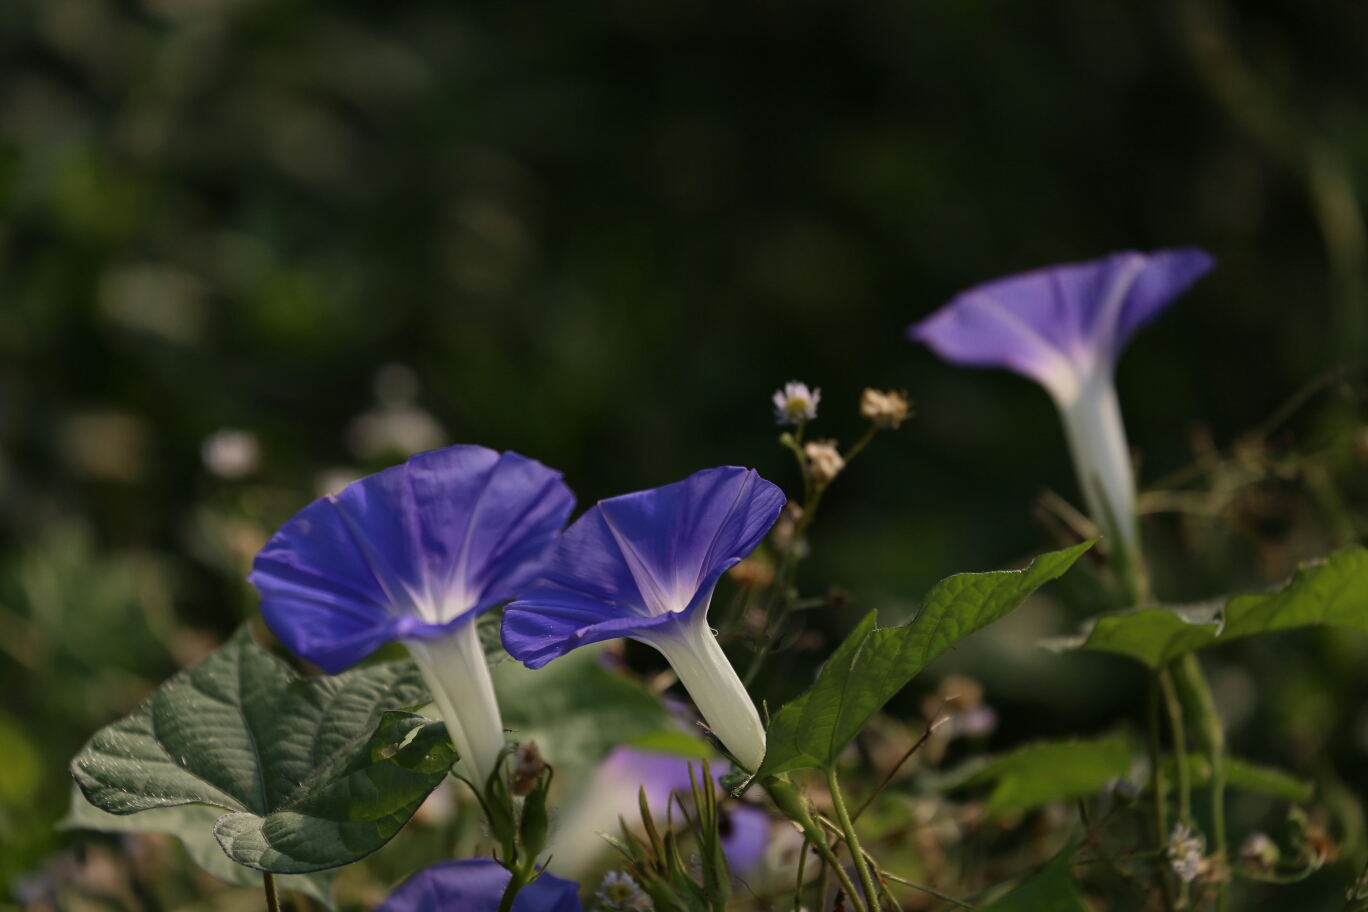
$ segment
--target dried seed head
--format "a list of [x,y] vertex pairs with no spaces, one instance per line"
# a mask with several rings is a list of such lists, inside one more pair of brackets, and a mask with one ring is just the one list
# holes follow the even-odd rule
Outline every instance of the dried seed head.
[[845,466],[845,462],[838,450],[834,441],[810,441],[803,447],[813,481],[819,485],[829,484]]
[[891,391],[882,392],[868,387],[863,393],[860,404],[860,414],[879,428],[895,429],[911,416],[911,404],[905,392]]
[[518,747],[515,756],[516,764],[512,774],[510,786],[514,795],[523,796],[530,794],[547,765],[541,756],[535,741],[528,741]]
[[747,557],[726,572],[740,586],[747,589],[762,589],[767,587],[774,581],[775,573],[773,566],[754,557]]

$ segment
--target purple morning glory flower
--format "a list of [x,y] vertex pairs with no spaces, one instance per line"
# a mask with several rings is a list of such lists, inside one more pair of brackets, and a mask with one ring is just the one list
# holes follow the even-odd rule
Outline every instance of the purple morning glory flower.
[[[432,866],[414,874],[391,893],[374,912],[496,912],[511,877],[510,872],[492,860],[479,858],[450,861]],[[579,884],[543,873],[517,893],[512,905],[513,912],[583,912],[577,893]]]
[[[550,847],[550,866],[562,874],[575,875],[590,868],[603,851],[596,833],[616,831],[619,819],[639,820],[639,792],[644,789],[652,816],[664,821],[672,792],[688,799],[692,793],[688,758],[621,747],[616,747],[600,765],[582,794],[559,824],[554,844]],[[764,857],[770,839],[770,818],[762,809],[740,802],[726,802],[720,808],[719,826],[724,854],[732,871],[742,874],[754,868]],[[695,782],[701,771],[697,760],[693,761]],[[676,806],[675,821],[680,820]]]
[[724,467],[701,471],[678,483],[604,500],[586,512],[557,540],[541,582],[504,611],[503,642],[510,654],[535,669],[579,646],[611,638],[630,637],[652,645],[665,655],[714,733],[739,761],[755,770],[764,756],[765,738],[755,707],[707,624],[707,610],[718,577],[754,549],[778,517],[786,497],[752,470]]
[[1135,492],[1129,453],[1113,383],[1114,366],[1128,339],[1213,267],[1213,257],[1197,248],[1180,248],[1149,252],[1121,251],[1090,262],[1059,265],[994,280],[961,292],[946,305],[908,330],[911,338],[927,345],[946,360],[967,366],[1008,368],[1035,380],[1048,390],[1061,412],[1084,494],[1095,520],[1130,546],[1135,544]]
[[281,527],[257,556],[249,579],[262,595],[261,615],[277,637],[294,652],[333,674],[355,663],[388,641],[402,640],[423,672],[459,753],[482,783],[492,771],[505,737],[474,619],[479,613],[515,597],[540,573],[547,551],[573,510],[574,498],[559,473],[523,456],[472,446],[455,446],[414,456],[407,462],[350,484],[343,492],[316,500]]

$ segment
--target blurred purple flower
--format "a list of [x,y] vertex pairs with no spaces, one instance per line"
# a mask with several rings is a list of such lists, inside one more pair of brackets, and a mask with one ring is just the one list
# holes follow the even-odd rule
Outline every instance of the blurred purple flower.
[[280,528],[257,557],[249,579],[262,595],[262,618],[288,648],[331,673],[342,671],[389,641],[402,640],[422,670],[460,754],[481,782],[489,775],[505,739],[474,617],[518,595],[541,571],[547,550],[573,510],[574,498],[559,473],[525,457],[474,446],[457,446],[413,456],[408,462],[363,479],[309,505]]
[[[629,821],[638,819],[639,792],[643,789],[652,815],[662,820],[666,818],[672,792],[688,800],[692,793],[689,772],[690,759],[681,756],[649,752],[619,746],[601,763],[577,802],[561,820],[550,854],[552,867],[559,872],[574,876],[590,867],[600,853],[595,834],[615,831],[620,817]],[[763,858],[769,842],[770,820],[764,810],[742,803],[723,803],[720,824],[724,854],[732,870],[737,873],[749,871]],[[695,780],[701,773],[698,762],[693,760]],[[676,822],[679,818],[677,806],[674,810]]]
[[[417,872],[394,890],[374,912],[496,912],[511,876],[509,871],[490,859],[466,859],[441,863]],[[512,906],[513,912],[583,912],[577,893],[579,884],[543,873],[517,893]]]
[[716,736],[748,768],[757,769],[765,750],[764,730],[750,698],[707,625],[707,609],[719,576],[752,551],[776,520],[786,500],[782,492],[749,469],[722,467],[701,471],[675,484],[604,500],[586,512],[557,541],[540,584],[506,609],[503,621],[503,643],[511,655],[535,669],[581,645],[626,636],[651,644],[664,654]]
[[1035,380],[1047,389],[1061,411],[1084,495],[1095,521],[1129,545],[1134,545],[1134,487],[1129,454],[1113,382],[1114,366],[1131,334],[1154,318],[1215,265],[1210,255],[1193,247],[1143,253],[1123,251],[1090,262],[1061,265],[1005,277],[967,289],[927,318],[909,328],[909,337],[927,345],[947,361],[968,366],[1008,368]]

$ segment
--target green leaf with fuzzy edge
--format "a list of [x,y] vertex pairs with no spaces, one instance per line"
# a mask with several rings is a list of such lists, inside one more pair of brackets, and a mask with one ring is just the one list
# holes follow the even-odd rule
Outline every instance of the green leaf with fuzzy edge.
[[[260,888],[263,878],[260,872],[237,863],[226,855],[214,835],[214,824],[223,814],[223,808],[200,804],[189,804],[148,810],[126,815],[111,814],[97,808],[88,802],[77,784],[72,783],[70,811],[57,825],[60,830],[82,829],[108,833],[157,833],[175,837],[181,842],[189,859],[207,873],[230,886]],[[277,882],[280,889],[300,892],[330,908],[336,908],[331,896],[331,885],[336,869],[303,875],[280,875]]]
[[1080,649],[1121,654],[1155,669],[1171,663],[1186,654],[1243,637],[1310,626],[1325,626],[1368,631],[1368,549],[1353,547],[1337,551],[1320,560],[1303,564],[1285,586],[1275,592],[1237,595],[1226,600],[1179,608],[1163,607],[1145,608],[1100,618],[1079,636],[1045,643],[1046,647],[1058,650]]
[[801,768],[830,769],[847,745],[852,741],[871,717],[936,657],[966,637],[1009,614],[1042,584],[1063,574],[1094,542],[1090,541],[1071,548],[1039,556],[1024,570],[954,575],[938,583],[926,597],[918,613],[906,626],[876,630],[876,612],[869,613],[828,660],[811,689],[776,712],[768,733],[768,749],[757,778]]
[[226,854],[239,864],[279,874],[305,874],[353,862],[386,844],[446,775],[457,757],[443,725],[400,710],[431,699],[412,662],[377,663],[332,676],[301,680],[286,663],[254,643],[245,624],[228,643],[198,664],[167,680],[128,716],[97,732],[72,762],[71,771],[86,798],[99,809],[117,816],[193,804],[221,807],[213,832]]

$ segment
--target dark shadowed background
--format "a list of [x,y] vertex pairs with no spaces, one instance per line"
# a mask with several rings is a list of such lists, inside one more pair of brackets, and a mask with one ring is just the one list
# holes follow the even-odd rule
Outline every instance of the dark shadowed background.
[[[1008,272],[1122,249],[1197,244],[1217,255],[1219,268],[1136,340],[1119,368],[1120,395],[1145,482],[1189,463],[1208,441],[1223,449],[1329,367],[1358,364],[1365,347],[1364,235],[1358,187],[1368,182],[1368,5],[1352,2],[780,0],[395,0],[7,0],[0,20],[0,883],[30,870],[67,838],[50,831],[66,804],[65,761],[91,731],[131,707],[157,680],[208,650],[254,609],[241,575],[268,533],[312,497],[415,451],[458,441],[515,449],[562,470],[584,504],[721,463],[746,464],[791,490],[797,477],[777,438],[768,396],[790,378],[822,387],[817,434],[850,443],[862,432],[856,404],[864,386],[908,390],[918,417],[875,443],[829,493],[803,586],[849,590],[852,605],[808,622],[833,637],[869,607],[903,618],[938,577],[1012,563],[1052,539],[1031,510],[1043,487],[1077,498],[1058,421],[1044,392],[1017,376],[952,368],[905,341],[904,328],[966,286]],[[1245,752],[1358,786],[1368,765],[1362,645],[1303,638],[1228,656],[1249,709]],[[1151,522],[1161,596],[1183,600],[1281,578],[1297,560],[1359,537],[1363,467],[1350,446],[1333,466],[1340,504],[1266,487],[1216,546],[1172,516]],[[1116,661],[1061,663],[1033,651],[1034,637],[1067,629],[1082,609],[1045,605],[960,662],[985,680],[1004,720],[995,743],[1103,727],[1139,680]],[[1330,384],[1278,430],[1287,448],[1357,433],[1357,390]]]

